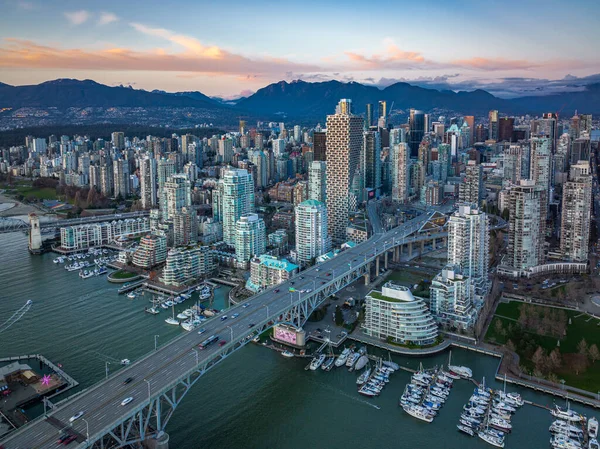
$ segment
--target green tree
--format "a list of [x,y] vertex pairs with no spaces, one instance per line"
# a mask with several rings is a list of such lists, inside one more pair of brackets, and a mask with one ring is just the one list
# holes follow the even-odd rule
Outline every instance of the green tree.
[[343,325],[344,321],[342,312],[338,305],[337,307],[336,305],[335,314],[335,322],[337,326],[339,326]]

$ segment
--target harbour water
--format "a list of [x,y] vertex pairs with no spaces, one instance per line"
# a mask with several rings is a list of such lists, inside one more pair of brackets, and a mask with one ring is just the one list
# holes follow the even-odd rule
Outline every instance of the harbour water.
[[[223,362],[197,382],[172,418],[168,427],[171,449],[218,448],[352,448],[356,447],[469,449],[491,447],[482,441],[459,433],[456,428],[460,411],[473,389],[473,383],[457,381],[446,404],[431,425],[406,415],[398,405],[398,399],[410,378],[407,372],[397,371],[379,398],[369,399],[356,394],[356,374],[339,367],[331,371],[304,371],[307,359],[287,359],[275,352],[259,346],[249,345]],[[39,352],[61,366],[85,388],[105,377],[106,360],[136,359],[154,348],[154,335],[163,344],[184,330],[163,322],[170,312],[165,310],[155,316],[142,312],[149,303],[143,296],[132,300],[116,294],[117,286],[108,283],[104,276],[81,280],[76,272],[67,272],[63,266],[52,264],[53,254],[32,257],[27,251],[27,237],[22,233],[0,235],[0,324],[30,299],[34,301],[32,309],[8,330],[0,334],[0,357]],[[547,448],[550,436],[548,428],[552,421],[548,410],[526,405],[513,416],[513,431],[506,439],[506,448]],[[498,362],[495,358],[455,349],[452,354],[453,363],[469,365],[479,381],[484,375],[490,387],[501,388],[492,378]],[[398,364],[415,368],[421,363],[426,367],[447,363],[448,353],[421,358],[392,357]],[[552,406],[554,398],[508,385],[507,389],[520,392],[524,398],[539,404]],[[216,289],[215,308],[225,307],[228,287]],[[583,414],[600,416],[600,412],[573,405]],[[117,362],[108,365],[110,371],[122,368]],[[179,308],[188,307],[189,300]]]

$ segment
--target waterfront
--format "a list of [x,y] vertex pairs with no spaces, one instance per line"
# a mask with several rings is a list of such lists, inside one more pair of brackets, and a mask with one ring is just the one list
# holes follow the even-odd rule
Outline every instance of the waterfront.
[[[379,399],[367,400],[356,393],[355,376],[342,369],[326,372],[305,371],[306,360],[286,359],[273,351],[250,345],[227,359],[198,382],[170,421],[171,449],[216,448],[291,448],[406,447],[482,448],[490,447],[478,439],[470,439],[456,431],[459,412],[474,387],[470,382],[457,382],[448,402],[432,424],[426,424],[408,416],[398,406],[398,399],[410,375],[404,372],[395,373]],[[0,235],[0,322],[9,316],[29,299],[35,301],[32,309],[8,331],[0,334],[0,356],[38,352],[58,363],[85,388],[104,377],[105,357],[135,359],[154,348],[154,335],[159,334],[159,344],[184,331],[164,323],[168,310],[154,317],[142,311],[149,303],[142,297],[132,300],[116,294],[117,286],[108,283],[103,276],[82,280],[77,274],[51,262],[55,255],[31,256],[26,251],[26,236],[21,233]],[[507,437],[506,447],[548,447],[550,416],[546,410],[525,406],[513,418],[514,432]],[[454,349],[452,362],[471,366],[479,381],[483,375],[491,382],[497,365],[497,359]],[[420,361],[427,367],[447,362],[446,354],[418,359],[393,357],[398,363],[417,368]],[[525,398],[541,404],[552,405],[551,397],[508,386],[510,390],[520,391]],[[217,288],[215,307],[221,308],[229,288]],[[120,369],[113,362],[108,369]],[[575,409],[584,412],[584,408],[574,404]],[[188,301],[179,307],[189,306]]]

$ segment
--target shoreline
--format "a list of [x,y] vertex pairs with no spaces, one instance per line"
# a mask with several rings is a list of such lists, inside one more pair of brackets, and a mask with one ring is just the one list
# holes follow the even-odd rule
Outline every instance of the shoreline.
[[0,204],[12,204],[12,206],[4,210],[0,210],[0,217],[4,217],[25,216],[31,213],[35,213],[39,215],[46,215],[46,212],[36,206],[35,206],[18,201],[10,196],[9,196],[2,191],[0,191]]

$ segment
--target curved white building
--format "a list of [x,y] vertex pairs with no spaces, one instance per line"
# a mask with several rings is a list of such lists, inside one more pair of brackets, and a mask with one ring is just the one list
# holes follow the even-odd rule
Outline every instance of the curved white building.
[[366,315],[363,327],[367,335],[381,339],[391,338],[394,342],[422,346],[433,344],[438,336],[438,328],[424,300],[418,297],[414,297],[408,288],[389,281],[383,285],[381,292],[372,290],[366,297]]
[[296,207],[295,228],[296,241],[297,263],[303,267],[311,261],[326,253],[330,250],[330,240],[327,233],[328,226],[327,215],[327,209],[324,203],[313,199],[309,199],[301,203]]

